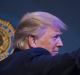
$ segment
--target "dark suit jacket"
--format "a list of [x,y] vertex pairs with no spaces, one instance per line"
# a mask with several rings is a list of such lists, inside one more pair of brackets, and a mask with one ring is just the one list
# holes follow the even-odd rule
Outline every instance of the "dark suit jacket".
[[19,51],[19,49],[15,49],[17,50],[18,50],[18,51],[14,53],[4,60],[0,62],[0,75],[80,75],[80,61],[79,63],[80,59],[80,52],[79,50],[70,54],[66,54],[68,53],[62,55],[58,55],[54,56],[54,57],[50,55],[50,53],[46,50],[42,48],[31,48],[33,49],[29,49],[24,51]]

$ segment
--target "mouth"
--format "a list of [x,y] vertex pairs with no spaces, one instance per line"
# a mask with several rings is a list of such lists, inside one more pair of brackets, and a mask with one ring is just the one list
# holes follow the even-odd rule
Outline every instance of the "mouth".
[[52,51],[52,53],[59,53],[59,51]]
[[54,51],[50,54],[53,56],[58,54],[60,52],[58,51]]
[[53,48],[52,52],[57,53],[59,52],[59,48]]

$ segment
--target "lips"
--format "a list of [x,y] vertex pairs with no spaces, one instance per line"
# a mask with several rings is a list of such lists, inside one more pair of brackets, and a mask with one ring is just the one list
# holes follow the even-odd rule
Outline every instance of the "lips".
[[51,54],[53,56],[57,55],[59,52],[60,51],[52,51]]
[[59,48],[55,47],[57,48],[53,48],[52,52],[59,52]]
[[59,53],[59,51],[52,51],[52,53]]

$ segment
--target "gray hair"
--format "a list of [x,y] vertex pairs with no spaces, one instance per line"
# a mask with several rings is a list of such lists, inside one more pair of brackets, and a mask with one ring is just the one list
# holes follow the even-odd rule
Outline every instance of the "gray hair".
[[56,27],[60,29],[61,30],[66,30],[66,26],[60,19],[53,15],[47,12],[43,12],[39,11],[37,12],[33,12],[25,14],[22,18],[19,24],[19,25],[16,30],[15,35],[14,47],[17,48],[24,49],[24,46],[25,42],[28,43],[28,41],[25,41],[27,37],[27,40],[29,35],[33,36],[37,38],[40,38],[43,34],[44,36],[45,30],[47,27]]

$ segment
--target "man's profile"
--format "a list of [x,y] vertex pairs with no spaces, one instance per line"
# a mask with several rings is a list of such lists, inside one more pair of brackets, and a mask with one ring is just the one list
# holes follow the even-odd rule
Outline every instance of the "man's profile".
[[[14,53],[0,63],[0,70],[2,75],[6,75],[4,74],[11,75],[74,75],[72,74],[77,75],[75,74],[79,75],[80,74],[79,72],[80,68],[78,66],[80,65],[79,61],[79,57],[80,51],[75,53],[71,54],[58,55],[59,49],[59,48],[63,46],[62,39],[61,41],[60,35],[62,35],[63,30],[66,30],[66,26],[60,19],[53,15],[47,12],[37,11],[38,12],[34,12],[26,14],[23,16],[16,30],[14,43],[15,53]],[[76,55],[77,53],[77,57]]]
[[52,55],[56,55],[59,51],[59,48],[63,46],[62,39],[61,41],[60,35],[62,35],[62,31],[66,29],[66,26],[65,25],[60,19],[53,15],[47,12],[38,12],[40,11],[36,12],[29,13],[23,16],[17,29],[15,37],[15,42],[14,46],[22,50],[24,49],[35,48],[39,47],[47,49]]

